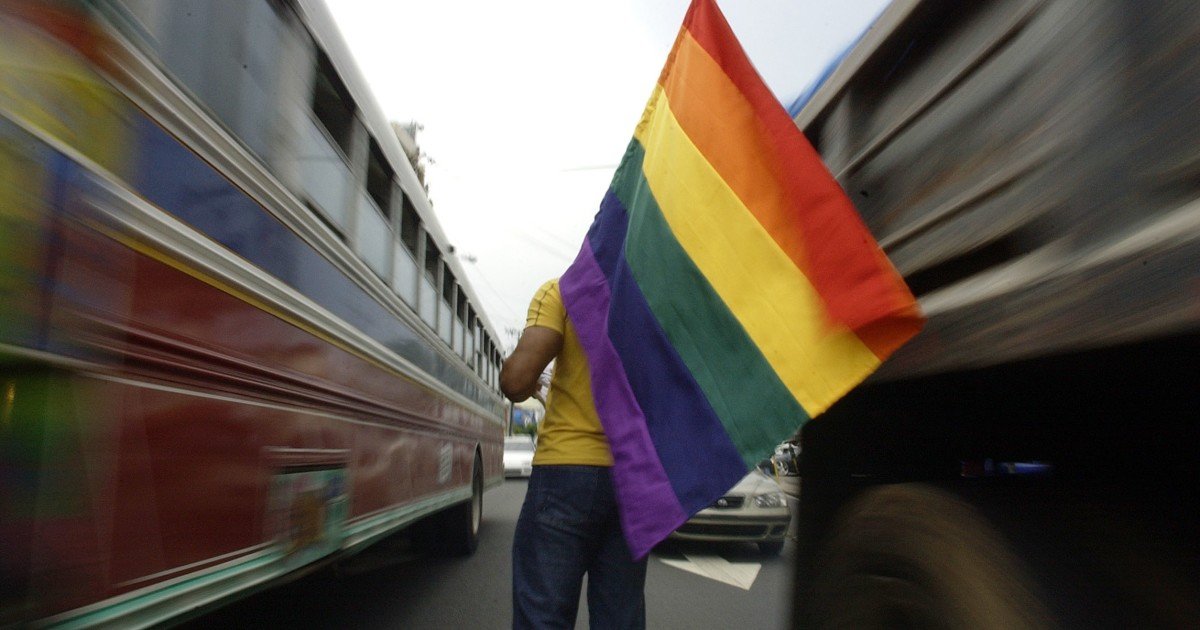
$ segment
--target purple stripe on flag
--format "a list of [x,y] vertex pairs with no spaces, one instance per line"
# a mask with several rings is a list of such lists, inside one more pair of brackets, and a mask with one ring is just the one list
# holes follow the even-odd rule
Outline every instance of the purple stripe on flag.
[[[610,292],[607,334],[625,369],[625,376],[646,420],[647,428],[662,466],[685,513],[693,514],[709,506],[744,477],[748,469],[725,427],[656,317],[626,258],[626,244],[634,219],[615,191],[609,190],[587,238],[597,264],[605,275]],[[647,214],[656,211],[649,187],[642,187],[633,199],[640,198],[642,206],[634,209],[644,227]],[[641,181],[640,160],[624,166],[614,180],[614,187],[626,185],[625,179],[630,176]],[[685,281],[686,269],[675,268],[663,260],[658,272],[669,273],[679,281]],[[685,326],[674,331],[686,343],[705,343],[709,340],[691,338]],[[669,247],[670,243],[660,241],[648,247],[660,250]],[[647,237],[637,237],[643,247],[647,247]],[[666,309],[680,307],[667,302]]]
[[569,316],[587,356],[592,375],[593,399],[614,456],[613,478],[620,508],[622,526],[631,552],[635,558],[644,557],[667,534],[682,525],[688,517],[682,508],[656,452],[643,413],[634,396],[621,361],[607,334],[611,293],[603,272],[598,265],[589,242],[585,240],[577,258],[560,280],[560,290]]

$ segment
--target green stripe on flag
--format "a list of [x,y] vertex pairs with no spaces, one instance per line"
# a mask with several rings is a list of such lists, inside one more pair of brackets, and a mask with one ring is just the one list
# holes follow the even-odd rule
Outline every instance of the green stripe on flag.
[[[675,238],[647,183],[642,170],[645,149],[634,139],[611,186],[630,216],[625,255],[637,283],[661,327],[695,379],[749,468],[771,453],[775,444],[789,436],[809,417],[771,367],[768,361]],[[677,271],[670,275],[661,273],[664,268]]]

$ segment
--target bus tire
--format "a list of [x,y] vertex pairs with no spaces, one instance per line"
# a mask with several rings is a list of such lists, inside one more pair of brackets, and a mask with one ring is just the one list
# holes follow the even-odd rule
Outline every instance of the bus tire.
[[968,505],[948,493],[924,484],[909,483],[872,487],[847,506],[819,553],[814,573],[812,603],[805,615],[803,628],[878,628],[901,627],[942,628],[1040,628],[1052,626],[1020,563],[985,518]]
[[464,557],[473,554],[478,546],[479,531],[482,519],[483,474],[480,459],[476,456],[472,471],[471,498],[450,508],[443,513],[440,531],[441,541],[441,551],[447,556]]

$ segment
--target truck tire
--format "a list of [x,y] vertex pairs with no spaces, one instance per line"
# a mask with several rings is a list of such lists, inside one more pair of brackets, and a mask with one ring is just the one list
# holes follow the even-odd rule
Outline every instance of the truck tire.
[[923,484],[901,484],[873,487],[849,504],[817,556],[812,602],[802,622],[805,628],[1045,628],[1053,625],[1033,591],[1023,568],[985,519],[967,505],[946,492]]

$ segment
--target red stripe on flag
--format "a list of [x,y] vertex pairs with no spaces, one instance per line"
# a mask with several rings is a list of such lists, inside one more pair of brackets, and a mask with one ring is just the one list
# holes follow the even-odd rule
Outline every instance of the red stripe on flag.
[[[876,243],[847,196],[826,168],[815,150],[764,83],[748,59],[720,10],[712,0],[694,0],[683,26],[720,66],[747,99],[763,127],[768,158],[782,165],[781,172],[791,174],[780,182],[794,209],[793,218],[807,245],[803,253],[808,259],[797,263],[825,302],[830,318],[855,331],[879,356],[886,356],[921,327],[922,319],[909,290]],[[873,325],[896,316],[911,323],[892,321],[878,331]]]

